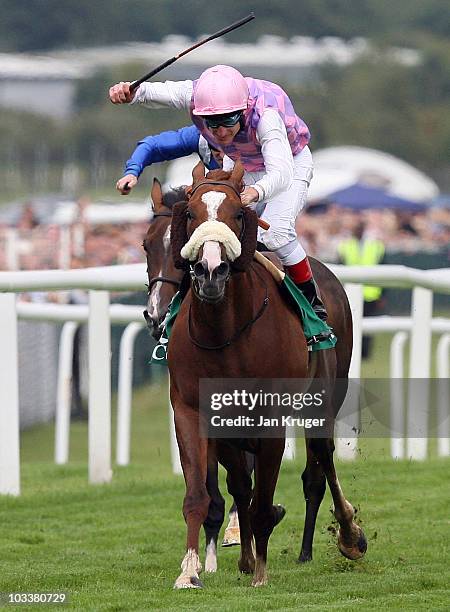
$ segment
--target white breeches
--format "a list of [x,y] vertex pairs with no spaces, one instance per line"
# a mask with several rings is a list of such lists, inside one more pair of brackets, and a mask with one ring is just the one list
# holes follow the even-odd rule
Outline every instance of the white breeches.
[[[296,219],[306,205],[307,193],[313,172],[312,154],[307,146],[294,158],[295,168],[293,182],[287,190],[264,202],[258,203],[255,208],[258,215],[270,225],[270,230],[258,229],[258,240],[264,244],[270,251],[275,251],[284,265],[293,265],[301,261],[307,256],[300,243],[295,228]],[[245,173],[244,180],[247,185],[251,185],[263,176],[263,172]]]

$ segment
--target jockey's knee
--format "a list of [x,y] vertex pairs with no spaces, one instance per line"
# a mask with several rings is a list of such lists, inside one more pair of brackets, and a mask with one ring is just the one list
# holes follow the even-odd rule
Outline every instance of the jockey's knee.
[[275,227],[271,227],[267,232],[261,232],[258,238],[270,251],[277,251],[284,248],[289,244],[297,240],[296,235],[290,232],[285,229],[280,229]]
[[306,257],[306,253],[296,237],[296,240],[292,240],[283,245],[278,248],[274,249],[281,262],[284,266],[288,266],[293,265],[301,261]]

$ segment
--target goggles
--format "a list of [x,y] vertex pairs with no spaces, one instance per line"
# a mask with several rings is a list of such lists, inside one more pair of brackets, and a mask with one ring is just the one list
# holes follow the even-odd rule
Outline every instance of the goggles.
[[216,115],[202,116],[208,129],[216,129],[220,127],[220,126],[228,128],[235,126],[240,120],[242,115],[242,111],[236,111],[238,112],[224,114],[220,115]]

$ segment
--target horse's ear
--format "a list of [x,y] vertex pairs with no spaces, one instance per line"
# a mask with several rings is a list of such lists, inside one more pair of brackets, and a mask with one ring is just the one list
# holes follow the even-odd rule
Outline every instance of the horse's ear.
[[204,180],[205,176],[205,166],[202,161],[199,161],[194,168],[192,173],[193,183],[194,184],[203,180]]
[[242,184],[244,172],[244,167],[241,162],[239,158],[235,164],[229,179],[231,181],[235,184],[240,187]]
[[152,187],[151,192],[151,197],[153,204],[152,206],[154,213],[158,213],[164,205],[163,202],[163,197],[161,184],[157,178],[154,178]]
[[245,271],[253,259],[257,244],[258,218],[255,212],[248,207],[242,207],[243,215],[244,231],[241,240],[241,255],[230,265],[238,271]]
[[179,202],[173,206],[172,210],[171,231],[171,244],[172,256],[175,268],[180,269],[187,270],[189,266],[189,262],[181,256],[181,250],[188,240],[187,229],[187,220],[186,213],[188,205],[187,202]]

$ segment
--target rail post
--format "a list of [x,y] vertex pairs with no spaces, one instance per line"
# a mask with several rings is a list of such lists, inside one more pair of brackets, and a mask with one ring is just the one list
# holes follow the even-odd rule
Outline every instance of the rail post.
[[118,398],[117,430],[116,449],[116,463],[123,466],[129,464],[130,458],[131,407],[132,393],[133,353],[134,341],[137,335],[142,329],[144,324],[139,322],[131,322],[125,329],[120,340],[119,363]]
[[19,407],[18,359],[16,297],[13,293],[0,293],[0,336],[1,340],[0,361],[0,494],[15,495],[20,495],[20,464]]
[[111,370],[110,362],[111,350],[109,308],[109,293],[105,291],[90,290],[89,295],[88,350],[89,358],[89,417],[88,421],[89,431],[89,482],[96,484],[110,482],[112,477],[111,460]]
[[404,439],[405,425],[404,421],[405,417],[405,406],[404,395],[405,391],[404,378],[404,347],[410,335],[404,331],[398,331],[392,339],[390,349],[390,426],[392,434],[391,439],[391,456],[395,459],[403,459],[405,454],[405,443]]
[[437,348],[437,372],[439,389],[437,401],[438,401],[437,418],[438,452],[438,456],[450,456],[450,431],[449,408],[450,403],[449,390],[450,358],[449,360],[450,342],[450,334],[443,334],[439,340]]
[[[350,384],[344,404],[344,408],[341,412],[347,416],[337,418],[336,425],[336,451],[337,455],[340,459],[351,460],[355,459],[357,454],[357,432],[359,428],[360,419],[359,410],[359,385],[355,384],[360,378],[361,369],[362,331],[363,307],[363,286],[360,284],[346,283],[345,288],[349,300],[353,321],[353,349],[349,373]],[[352,385],[352,380],[355,381]]]
[[431,290],[417,286],[413,290],[411,311],[412,325],[410,349],[407,425],[407,458],[418,460],[424,460],[427,456],[428,414],[428,399],[431,356],[431,329],[433,294]]
[[74,337],[79,324],[69,321],[64,324],[61,333],[59,348],[57,390],[57,396],[55,422],[55,463],[61,465],[67,463],[69,456],[69,443],[70,423],[72,380],[72,376]]

